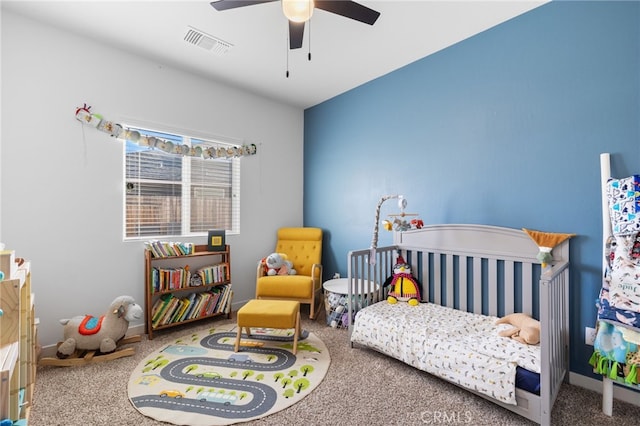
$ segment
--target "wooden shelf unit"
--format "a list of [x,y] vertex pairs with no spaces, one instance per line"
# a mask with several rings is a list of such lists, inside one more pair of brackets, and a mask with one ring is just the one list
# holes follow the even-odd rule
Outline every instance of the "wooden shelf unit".
[[[227,244],[224,251],[207,251],[207,245],[195,245],[194,253],[187,255],[160,257],[154,257],[150,249],[145,249],[145,320],[146,332],[150,340],[153,339],[154,332],[184,324],[224,315],[230,319],[233,293],[231,289],[231,271],[230,248]],[[153,308],[158,299],[166,295],[182,298],[188,297],[192,293],[201,293],[211,291],[224,286],[228,286],[227,290],[229,293],[224,304],[219,311],[210,314],[200,315],[194,318],[161,324],[153,325]],[[157,290],[153,288],[153,274],[154,268],[165,269],[173,268],[178,269],[183,268],[187,265],[192,274],[202,268],[213,266],[224,265],[224,272],[222,277],[213,283],[196,286],[188,286],[164,290]]]
[[36,348],[37,344],[34,299],[31,289],[31,268],[29,262],[24,262],[17,269],[10,279],[0,280],[0,308],[4,314],[0,318],[0,419],[9,419],[15,422],[22,420],[28,420],[29,413],[32,403],[37,363]]

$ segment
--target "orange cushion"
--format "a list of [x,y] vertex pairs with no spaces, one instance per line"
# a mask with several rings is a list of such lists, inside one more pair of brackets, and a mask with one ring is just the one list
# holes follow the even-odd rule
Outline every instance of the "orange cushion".
[[313,281],[310,276],[294,275],[287,275],[285,276],[267,276],[258,278],[257,283],[256,296],[261,297],[301,298],[308,299],[312,297],[313,293]]
[[295,301],[271,300],[254,300],[248,302],[237,311],[237,323],[238,327],[263,327],[283,329],[294,328],[296,323],[296,319],[299,312],[299,302]]

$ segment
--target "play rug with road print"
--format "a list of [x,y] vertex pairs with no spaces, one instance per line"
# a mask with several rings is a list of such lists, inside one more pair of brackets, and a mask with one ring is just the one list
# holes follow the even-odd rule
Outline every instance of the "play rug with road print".
[[213,425],[227,425],[257,419],[284,409],[300,401],[321,383],[329,368],[330,356],[324,343],[312,333],[304,331],[298,342],[297,355],[292,354],[293,330],[283,330],[251,328],[251,338],[243,334],[241,351],[234,353],[234,346],[237,327],[232,323],[185,336],[146,356],[133,372],[128,383],[128,393],[130,401],[139,412],[154,419],[178,425],[206,426]]

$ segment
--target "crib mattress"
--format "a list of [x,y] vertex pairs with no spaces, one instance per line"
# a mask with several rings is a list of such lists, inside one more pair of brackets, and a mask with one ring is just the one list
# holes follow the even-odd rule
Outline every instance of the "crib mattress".
[[429,303],[411,306],[405,303],[390,304],[384,301],[365,308],[357,313],[352,331],[351,341],[372,348],[421,370],[506,403],[515,405],[516,369],[520,367],[535,373],[540,373],[540,345],[526,345],[498,335],[499,331],[511,327],[503,324],[495,325],[497,317],[480,315],[461,311]]

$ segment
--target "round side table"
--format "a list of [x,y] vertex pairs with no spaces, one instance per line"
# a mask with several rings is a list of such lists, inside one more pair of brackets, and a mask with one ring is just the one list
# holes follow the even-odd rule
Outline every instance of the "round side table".
[[[324,282],[323,285],[325,301],[324,299],[327,326],[334,328],[348,328],[348,278],[336,278]],[[357,312],[357,308],[361,303],[352,303],[353,315]]]

